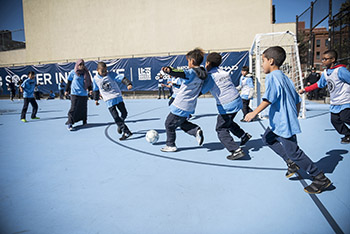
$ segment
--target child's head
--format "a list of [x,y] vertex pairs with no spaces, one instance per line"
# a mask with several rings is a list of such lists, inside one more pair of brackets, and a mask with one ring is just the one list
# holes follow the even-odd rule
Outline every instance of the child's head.
[[322,62],[323,65],[328,68],[332,67],[337,61],[337,56],[338,56],[336,51],[334,50],[328,50],[323,53]]
[[217,67],[221,64],[222,60],[222,58],[220,54],[215,52],[211,52],[213,53],[208,54],[206,61],[205,68],[206,66],[207,71],[211,70],[212,68]]
[[199,65],[203,62],[204,56],[204,52],[203,50],[199,48],[195,48],[194,50],[190,51],[186,54],[186,60],[187,58],[189,68],[194,68],[192,67],[201,66]]
[[35,77],[35,72],[34,71],[30,71],[28,74],[28,78],[30,79],[34,79]]
[[97,71],[99,75],[103,77],[107,75],[107,65],[103,62],[99,62],[97,67]]
[[278,70],[281,65],[282,65],[286,58],[286,53],[284,49],[282,47],[278,46],[273,46],[275,47],[270,47],[264,51],[262,56],[263,62],[262,66],[263,64],[264,73],[268,74],[269,73],[274,70]]
[[249,71],[249,67],[247,66],[243,66],[241,70],[241,74],[244,76],[248,75]]

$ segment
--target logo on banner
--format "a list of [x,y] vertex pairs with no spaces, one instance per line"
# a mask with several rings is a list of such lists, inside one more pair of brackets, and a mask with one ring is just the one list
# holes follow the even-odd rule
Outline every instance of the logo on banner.
[[148,67],[144,68],[138,68],[138,74],[139,80],[151,80],[151,67]]

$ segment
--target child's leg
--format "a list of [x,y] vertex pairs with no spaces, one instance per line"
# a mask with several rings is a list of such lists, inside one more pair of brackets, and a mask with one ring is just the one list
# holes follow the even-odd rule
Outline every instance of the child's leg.
[[125,124],[123,120],[123,119],[120,118],[118,112],[116,108],[116,105],[113,106],[108,108],[115,122],[122,132],[129,133],[130,133],[130,131],[126,125]]
[[240,127],[234,120],[235,116],[236,116],[237,112],[232,114],[227,115],[229,119],[228,122],[229,120],[228,124],[230,124],[230,127],[229,128],[233,135],[234,134],[236,137],[241,138],[245,133],[246,132],[242,129]]
[[348,108],[343,110],[339,113],[331,113],[331,122],[335,129],[336,129],[338,133],[346,136],[350,136],[350,129],[345,125],[348,124],[350,125],[350,109]]
[[248,112],[249,104],[249,100],[242,99],[243,105],[242,109],[243,115],[243,119],[245,116]]
[[176,128],[180,126],[185,120],[186,122],[186,117],[182,117],[169,113],[166,120],[165,125],[167,137],[166,144],[168,146],[174,147],[175,146],[176,134]]
[[269,128],[267,128],[263,136],[262,137],[262,141],[284,160],[286,163],[288,159],[285,149],[282,145],[280,141],[277,140],[278,136],[272,132],[273,131]]
[[[232,125],[231,115],[218,115],[217,117],[216,130],[218,137],[220,141],[225,147],[229,152],[233,152],[237,150],[239,147],[239,145],[238,144],[234,142],[234,140],[231,135],[230,132]],[[234,116],[236,114],[235,112]],[[244,133],[243,131],[243,133],[242,136]]]
[[180,126],[181,129],[188,134],[194,136],[196,136],[197,132],[200,128],[199,126],[193,123],[188,121],[186,117],[184,122],[183,120],[183,122]]
[[30,98],[29,101],[31,104],[33,109],[32,111],[31,118],[35,118],[38,110],[38,105],[35,99],[34,98]]
[[121,114],[121,117],[124,121],[126,118],[128,113],[125,106],[124,102],[121,102],[117,104],[117,107]]
[[21,119],[25,119],[26,117],[26,113],[28,108],[29,100],[28,98],[24,98],[24,102],[21,114]]

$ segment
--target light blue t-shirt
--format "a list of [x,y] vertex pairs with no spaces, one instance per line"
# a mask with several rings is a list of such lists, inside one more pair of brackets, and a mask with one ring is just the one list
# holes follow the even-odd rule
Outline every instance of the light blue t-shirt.
[[[340,67],[338,71],[338,78],[342,81],[346,83],[350,84],[350,72],[344,67]],[[330,112],[336,114],[341,112],[341,111],[345,109],[350,108],[350,103],[346,103],[348,104],[338,105],[330,105]],[[324,88],[327,84],[326,78],[325,77],[323,73],[322,73],[321,77],[317,83],[317,84],[319,88]],[[327,71],[326,71],[328,76],[332,74],[335,69],[327,69]]]
[[[104,99],[105,99],[104,95],[107,95],[111,93],[117,94],[119,95],[114,95],[117,97],[110,99],[106,100],[105,102],[108,108],[118,104],[121,102],[123,102],[123,99],[121,95],[121,91],[118,85],[121,84],[123,79],[124,79],[124,75],[120,74],[119,75],[113,72],[108,72],[108,76],[117,83],[115,87],[113,84],[109,84],[107,83],[102,85],[106,86],[106,84],[109,88],[113,88],[114,86],[114,90],[110,90],[107,92],[106,93],[102,90],[100,91]],[[105,79],[98,74],[94,77],[93,82],[93,91],[96,91],[100,90],[100,89],[96,82],[96,79],[101,79],[101,80]]]
[[296,134],[301,133],[301,131],[298,119],[298,114],[296,105],[301,102],[301,98],[296,91],[293,83],[283,72],[279,70],[275,70],[270,73],[266,76],[265,84],[266,90],[263,99],[271,103],[270,107],[269,116],[271,130],[277,135],[284,138],[289,138]]
[[23,89],[23,97],[26,98],[34,98],[35,81],[34,79],[26,79],[21,85],[21,86]]
[[69,74],[68,79],[68,81],[72,81],[71,88],[71,95],[83,96],[87,96],[88,95],[87,91],[84,87],[84,75],[78,76],[73,69]]

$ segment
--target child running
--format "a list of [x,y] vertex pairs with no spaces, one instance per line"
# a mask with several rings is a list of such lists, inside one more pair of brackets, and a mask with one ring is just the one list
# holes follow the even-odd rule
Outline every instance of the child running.
[[312,194],[320,193],[332,184],[331,182],[324,174],[298,146],[296,134],[301,133],[301,131],[298,120],[298,115],[300,108],[301,99],[295,90],[293,83],[279,68],[285,60],[286,56],[285,50],[278,46],[267,48],[263,53],[262,60],[264,73],[267,74],[265,84],[266,89],[262,102],[254,111],[247,114],[244,120],[250,121],[258,114],[270,105],[269,116],[270,124],[271,128],[267,128],[262,138],[265,144],[286,161],[288,166],[286,177],[291,177],[300,167],[304,170],[313,178],[313,182],[308,186],[304,188],[305,192]]
[[199,145],[202,145],[204,139],[202,130],[199,126],[188,121],[189,116],[194,113],[198,96],[202,88],[203,83],[207,76],[207,74],[204,68],[200,66],[204,58],[204,53],[202,49],[197,48],[187,53],[186,58],[188,62],[188,69],[183,70],[179,70],[169,67],[162,67],[162,71],[172,76],[181,78],[183,81],[173,102],[170,106],[170,112],[166,120],[165,125],[167,137],[166,146],[160,149],[164,152],[174,152],[178,150],[175,144],[176,136],[175,128],[180,127],[184,131],[190,135],[195,136]]
[[[229,73],[219,68],[222,61],[222,57],[219,53],[213,52],[207,56],[207,58],[205,66],[208,73],[208,76],[204,83],[202,91],[203,95],[209,91],[212,94],[216,101],[217,107],[219,114],[217,117],[216,130],[218,137],[221,142],[230,153],[231,151],[231,155],[227,156],[227,159],[234,160],[245,156],[241,146],[245,145],[246,143],[252,136],[241,129],[239,125],[234,122],[234,118],[237,114],[238,111],[242,109],[242,100],[237,89],[235,87]],[[240,144],[235,143],[234,140],[230,134],[230,132],[232,133],[241,140]]]
[[[105,102],[117,126],[118,126],[117,131],[120,134],[124,133],[119,140],[124,140],[130,137],[132,134],[127,126],[124,121],[127,116],[127,111],[124,104],[121,91],[118,84],[122,83],[126,85],[128,90],[132,89],[132,85],[130,81],[122,75],[107,71],[107,65],[103,62],[99,62],[97,68],[98,74],[94,76],[93,83],[94,98],[96,105],[99,105],[99,100],[100,94]],[[121,116],[119,116],[117,109],[121,112]]]
[[244,119],[245,115],[253,110],[249,107],[250,101],[253,97],[254,91],[254,87],[253,80],[251,76],[247,76],[249,75],[249,67],[247,66],[243,66],[241,72],[242,76],[240,77],[240,81],[239,86],[236,87],[238,88],[236,89],[241,90],[241,97],[243,102],[243,106],[242,110],[243,114],[243,118],[241,121],[241,122],[245,122]]
[[323,53],[322,63],[326,68],[320,78],[319,81],[314,84],[299,91],[299,93],[310,92],[319,88],[323,88],[327,85],[330,95],[330,101],[331,123],[340,135],[345,135],[341,140],[342,144],[350,144],[350,129],[346,125],[346,124],[350,125],[350,72],[347,70],[345,65],[337,64],[337,52],[334,50],[328,50]]
[[29,102],[32,106],[33,110],[32,109],[31,119],[40,119],[40,118],[36,116],[38,109],[38,105],[34,97],[34,93],[35,83],[34,78],[35,80],[35,73],[32,71],[31,70],[28,74],[28,79],[27,79],[20,85],[21,92],[23,91],[24,102],[21,114],[21,121],[23,122],[27,122],[26,117],[26,113],[28,108]]

